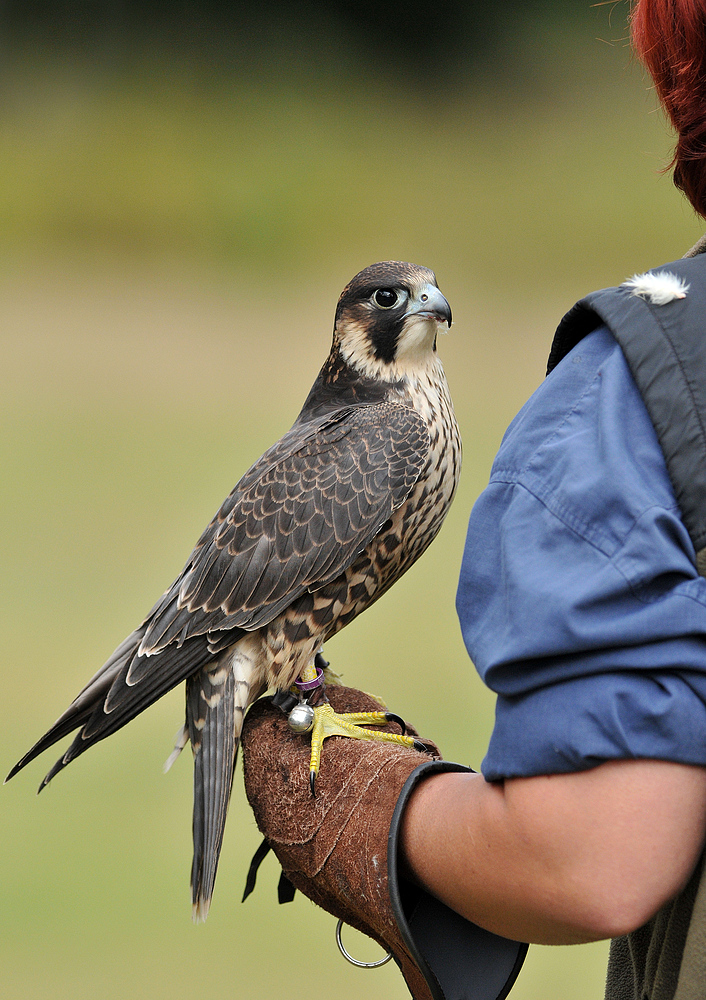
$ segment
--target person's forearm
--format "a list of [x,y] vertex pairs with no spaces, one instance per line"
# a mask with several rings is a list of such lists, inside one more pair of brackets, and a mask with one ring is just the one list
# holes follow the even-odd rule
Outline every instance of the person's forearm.
[[619,761],[580,773],[510,780],[503,785],[490,785],[479,774],[442,774],[423,781],[413,795],[403,818],[402,843],[405,860],[413,877],[458,912],[487,929],[515,939],[547,944],[574,943],[616,936],[639,927],[684,884],[698,856],[706,823],[706,770],[658,761]]

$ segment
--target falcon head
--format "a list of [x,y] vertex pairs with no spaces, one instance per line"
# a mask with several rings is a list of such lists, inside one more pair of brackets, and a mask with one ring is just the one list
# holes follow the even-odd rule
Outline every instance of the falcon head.
[[452,316],[449,304],[438,288],[434,272],[424,267],[406,262],[386,261],[369,266],[356,275],[342,292],[337,305],[334,332],[334,342],[346,362],[365,376],[373,378],[397,378],[428,367],[435,362],[437,333],[451,326]]

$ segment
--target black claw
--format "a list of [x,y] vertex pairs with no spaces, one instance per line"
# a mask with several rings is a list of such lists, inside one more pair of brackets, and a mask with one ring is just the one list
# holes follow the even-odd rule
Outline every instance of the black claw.
[[310,790],[312,797],[316,797],[315,786],[316,772],[311,769],[309,779],[310,786]]
[[321,669],[325,669],[331,664],[324,657],[320,652],[315,655],[315,666]]
[[406,725],[403,719],[397,715],[389,712],[385,712],[385,717],[387,722],[393,722],[397,724],[401,729],[402,735],[405,735],[407,731]]
[[419,740],[415,739],[413,745],[415,750],[420,752],[427,753],[431,750],[427,745]]

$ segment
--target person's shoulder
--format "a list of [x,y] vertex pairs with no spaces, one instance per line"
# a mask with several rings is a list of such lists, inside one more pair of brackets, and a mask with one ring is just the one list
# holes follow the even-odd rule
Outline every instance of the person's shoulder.
[[557,515],[568,514],[573,522],[585,524],[605,537],[609,551],[620,545],[633,524],[646,510],[657,507],[674,510],[676,503],[657,436],[618,343],[605,326],[589,334],[567,354],[528,401],[508,429],[493,466],[490,482],[515,483],[525,488]]

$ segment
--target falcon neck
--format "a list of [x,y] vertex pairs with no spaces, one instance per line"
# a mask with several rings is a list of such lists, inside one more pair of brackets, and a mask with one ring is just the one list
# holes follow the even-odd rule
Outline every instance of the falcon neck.
[[344,407],[371,405],[382,402],[395,392],[402,388],[402,382],[367,377],[359,372],[344,359],[340,351],[336,345],[325,362],[311,390],[295,423],[302,423],[319,417]]

